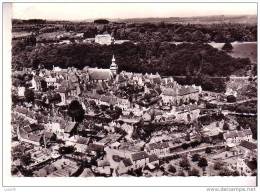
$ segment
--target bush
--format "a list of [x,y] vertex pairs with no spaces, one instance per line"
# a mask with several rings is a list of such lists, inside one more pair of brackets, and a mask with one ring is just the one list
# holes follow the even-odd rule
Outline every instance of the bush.
[[226,121],[225,123],[224,121],[223,130],[229,130],[229,125]]
[[205,154],[206,153],[208,154],[212,152],[212,149],[209,147],[208,146],[205,150]]
[[214,165],[214,169],[217,170],[221,170],[221,169],[223,165],[221,162],[216,162]]
[[231,103],[236,102],[236,97],[232,95],[228,95],[227,98],[227,102]]
[[190,163],[188,159],[186,158],[182,158],[182,159],[179,164],[182,168],[183,166],[183,168],[188,170],[190,167]]
[[185,171],[179,171],[178,174],[178,176],[186,176],[184,172]]
[[232,176],[233,173],[229,170],[229,169],[226,168],[222,169],[219,173],[220,176]]
[[184,143],[183,142],[182,147],[184,150],[188,148],[190,145],[186,143]]
[[203,157],[203,158],[200,159],[198,163],[199,168],[200,167],[204,167],[208,166],[208,164],[207,159]]
[[200,155],[198,154],[194,154],[192,157],[192,161],[195,162],[196,162],[200,160]]
[[222,50],[229,52],[231,52],[233,48],[232,44],[230,42],[226,42],[222,48]]
[[176,169],[173,165],[169,165],[168,170],[168,171],[172,173],[176,173],[177,170]]
[[191,169],[193,170],[188,171],[188,175],[191,176],[198,176],[199,178],[200,175],[199,170],[195,168]]

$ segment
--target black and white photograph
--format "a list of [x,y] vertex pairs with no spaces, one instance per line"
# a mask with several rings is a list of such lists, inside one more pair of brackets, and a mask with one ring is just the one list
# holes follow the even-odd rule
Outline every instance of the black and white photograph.
[[[3,127],[10,136],[9,155],[11,163],[3,165],[9,167],[11,178],[20,179],[26,177],[53,179],[57,177],[89,178],[93,177],[106,178],[155,178],[180,179],[221,178],[229,179],[240,178],[250,179],[250,186],[256,186],[257,180],[257,89],[257,34],[258,30],[257,3],[173,3],[148,2],[144,3],[104,3],[29,2],[5,3],[10,15],[10,61],[2,64],[10,70],[10,89],[5,90],[10,98],[9,112],[3,111],[4,117],[10,116],[10,121]],[[8,84],[3,78],[3,85]]]

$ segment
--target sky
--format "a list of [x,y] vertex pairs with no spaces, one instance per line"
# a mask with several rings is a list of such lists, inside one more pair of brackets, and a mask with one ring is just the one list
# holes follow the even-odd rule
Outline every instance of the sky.
[[30,19],[34,18],[37,19],[60,20],[78,20],[102,18],[114,19],[121,18],[135,18],[158,17],[184,17],[199,16],[222,15],[257,15],[257,3],[120,3],[51,3],[13,3],[13,18],[22,19]]

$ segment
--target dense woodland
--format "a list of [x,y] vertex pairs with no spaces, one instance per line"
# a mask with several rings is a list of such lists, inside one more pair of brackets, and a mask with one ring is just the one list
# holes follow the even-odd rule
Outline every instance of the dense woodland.
[[124,70],[136,72],[141,72],[154,73],[158,72],[162,75],[198,75],[202,74],[209,75],[224,76],[229,75],[238,70],[250,65],[249,59],[239,59],[233,58],[223,51],[220,51],[206,44],[198,43],[195,44],[187,43],[177,45],[166,42],[155,42],[134,44],[132,43],[124,43],[120,45],[103,46],[96,44],[80,44],[50,45],[34,47],[25,43],[16,42],[13,46],[13,68],[26,67],[36,67],[40,64],[47,68],[51,69],[53,65],[65,68],[73,66],[81,69],[85,66],[104,68],[108,68],[111,63],[111,56],[114,54],[120,70]]
[[32,20],[13,20],[13,32],[23,31],[39,33],[44,32],[51,32],[59,30],[62,31],[71,31],[83,33],[86,38],[90,38],[95,37],[96,34],[109,33],[113,35],[117,39],[127,39],[138,42],[143,41],[152,41],[161,42],[165,41],[190,42],[207,42],[211,41],[220,42],[247,41],[257,41],[257,25],[251,24],[232,23],[222,22],[211,24],[196,24],[184,23],[186,24],[163,22],[150,23],[148,22],[140,23],[118,22],[110,22],[103,19],[92,22],[80,22],[58,21]]

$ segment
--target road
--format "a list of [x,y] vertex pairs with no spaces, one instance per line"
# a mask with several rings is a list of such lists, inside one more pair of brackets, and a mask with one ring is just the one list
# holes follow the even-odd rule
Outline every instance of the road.
[[204,151],[207,150],[205,149],[209,147],[213,148],[218,147],[222,147],[226,145],[223,144],[220,144],[216,145],[209,145],[201,147],[196,148],[192,148],[184,151],[179,152],[175,152],[174,154],[174,152],[170,154],[164,155],[159,156],[160,158],[173,156],[174,155],[181,155],[192,152],[200,151]]
[[231,103],[219,101],[214,101],[210,102],[213,104],[222,105],[230,105],[241,104],[253,101],[257,101],[257,98],[249,98],[251,99],[247,99],[234,102]]
[[[239,80],[237,79],[242,80],[247,80],[251,78],[253,79],[257,79],[257,76],[252,76],[254,77],[250,76],[226,76],[228,77],[224,76],[207,76],[207,78],[214,79],[226,79],[228,78],[232,80]],[[173,78],[185,78],[188,76],[173,76]],[[192,78],[196,78],[196,76],[191,76]]]

